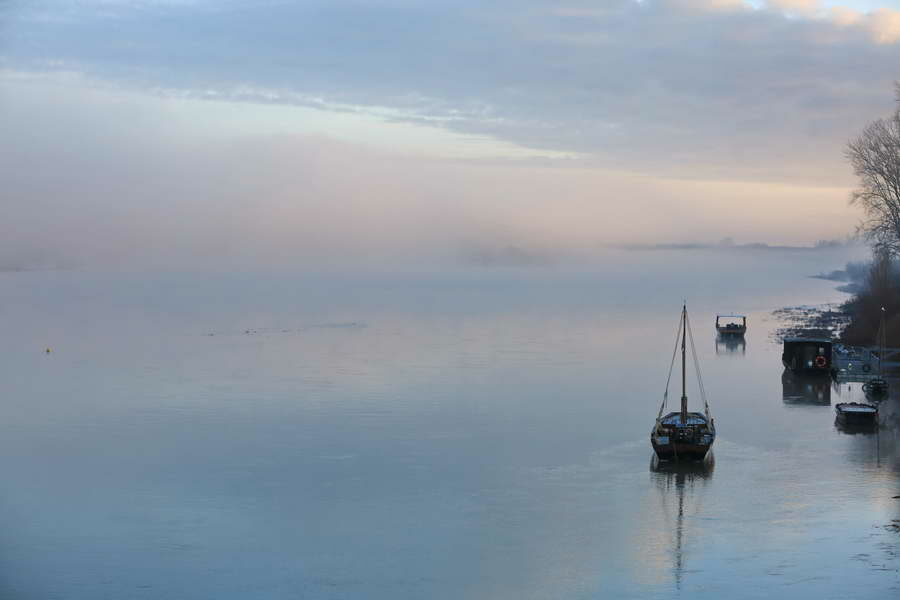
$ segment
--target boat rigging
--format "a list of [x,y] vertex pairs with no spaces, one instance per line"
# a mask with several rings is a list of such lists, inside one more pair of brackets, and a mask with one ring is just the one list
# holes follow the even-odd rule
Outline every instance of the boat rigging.
[[[663,400],[654,426],[651,432],[651,443],[656,454],[660,460],[689,461],[703,460],[712,446],[716,436],[714,421],[711,415],[701,375],[689,319],[685,303],[678,328]],[[686,383],[687,342],[689,338],[699,391],[704,404],[704,412],[689,412],[687,404]],[[682,391],[680,411],[663,415],[667,402],[672,373],[677,355],[679,341],[681,348]]]

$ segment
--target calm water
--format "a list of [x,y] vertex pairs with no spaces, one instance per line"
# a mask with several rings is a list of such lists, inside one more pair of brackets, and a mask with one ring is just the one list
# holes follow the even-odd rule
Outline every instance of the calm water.
[[[0,597],[17,599],[398,598],[888,598],[900,595],[899,535],[883,527],[900,516],[900,474],[896,428],[871,435],[840,433],[833,425],[833,403],[861,397],[855,387],[806,386],[783,376],[771,311],[782,306],[840,300],[832,284],[803,276],[842,265],[846,256],[759,253],[730,256],[688,252],[677,255],[625,253],[596,268],[327,277],[295,274],[183,274],[10,273],[0,275],[0,401],[0,464],[4,476],[0,505]],[[719,431],[713,469],[702,472],[654,472],[648,436],[660,401],[683,297],[688,297],[702,367]],[[747,311],[751,323],[745,346],[716,345],[712,322],[716,311]],[[895,399],[884,407],[886,421],[897,424]]]

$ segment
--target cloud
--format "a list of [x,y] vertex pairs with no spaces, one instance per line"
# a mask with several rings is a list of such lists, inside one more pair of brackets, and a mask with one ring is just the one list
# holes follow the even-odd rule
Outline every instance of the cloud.
[[819,0],[768,0],[767,5],[771,8],[785,13],[803,16],[813,16],[820,11],[821,8]]
[[879,8],[867,13],[862,12],[853,8],[841,5],[829,7],[826,11],[818,0],[768,0],[767,5],[770,9],[792,15],[813,19],[823,20],[842,28],[851,28],[860,29],[866,32],[874,43],[881,44],[894,44],[900,41],[900,11],[888,8]]
[[129,89],[176,98],[209,98],[373,114],[388,120],[499,140],[514,146],[591,157],[593,167],[670,177],[797,181],[807,184],[848,185],[851,176],[843,161],[842,147],[866,122],[892,108],[891,88],[900,60],[896,12],[885,9],[867,14],[824,8],[802,0],[774,0],[763,9],[732,0],[493,1],[415,2],[408,0],[307,1],[302,3],[236,0],[181,2],[50,2],[8,3],[1,15],[3,64],[19,71],[70,70]]
[[900,42],[900,11],[883,8],[875,11],[868,15],[866,25],[870,29],[875,40],[881,44],[892,44]]
[[727,11],[744,10],[749,8],[748,4],[743,0],[664,0],[658,4],[678,10],[691,11]]
[[865,18],[864,14],[856,10],[850,8],[839,6],[830,8],[829,14],[830,20],[834,23],[840,26],[846,27],[859,25]]
[[[852,7],[837,5],[826,8],[820,0],[766,0],[764,6],[771,12],[794,18],[801,18],[811,22],[819,21],[845,28],[857,28],[866,32],[872,41],[878,44],[894,44],[900,41],[900,11],[884,7],[875,9],[869,12],[863,12]],[[659,6],[683,11],[706,12],[734,12],[743,11],[745,19],[749,12],[757,9],[747,0],[656,0]],[[832,35],[831,41],[840,41]]]

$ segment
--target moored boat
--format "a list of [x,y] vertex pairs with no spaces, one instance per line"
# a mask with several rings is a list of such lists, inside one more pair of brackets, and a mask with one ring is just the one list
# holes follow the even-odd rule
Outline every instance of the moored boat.
[[800,375],[830,375],[832,371],[832,340],[820,338],[785,338],[782,359],[783,365],[794,373]]
[[[656,422],[651,432],[651,443],[658,458],[665,461],[696,461],[704,459],[715,441],[715,424],[711,416],[696,358],[696,353],[685,304],[683,308],[665,392]],[[690,337],[692,354],[697,375],[698,386],[704,405],[704,412],[689,412],[686,391],[686,350],[688,337]],[[682,376],[682,390],[680,411],[663,414],[667,402],[669,385],[678,347],[680,337]]]
[[869,426],[876,425],[878,420],[878,408],[872,404],[853,402],[847,403],[839,403],[835,405],[836,416],[837,420],[840,424],[851,426]]
[[[730,314],[726,315],[717,315],[715,327],[719,335],[724,336],[743,336],[747,330],[747,317],[744,315],[734,315]],[[740,318],[740,322],[735,320]]]
[[887,380],[879,376],[877,376],[870,379],[862,386],[863,390],[868,397],[878,400],[882,399],[889,394],[889,385]]

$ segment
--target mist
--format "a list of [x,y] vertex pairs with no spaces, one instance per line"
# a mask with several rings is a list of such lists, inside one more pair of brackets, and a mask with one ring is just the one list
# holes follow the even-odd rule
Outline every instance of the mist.
[[[894,84],[900,59],[900,9],[871,0],[0,0],[0,365],[0,468],[4,474],[0,598],[366,599],[722,598],[721,590],[790,590],[800,598],[883,598],[896,591],[897,455],[898,394],[881,403],[879,429],[842,432],[831,406],[866,393],[856,380],[803,382],[784,364],[782,338],[809,320],[843,322],[848,293],[868,269],[871,249],[851,236],[864,212],[848,202],[858,181],[843,149],[870,121],[895,109]],[[678,424],[664,415],[689,399],[692,416]],[[720,315],[739,315],[744,329],[719,331]],[[872,346],[840,353],[870,361]]]
[[294,266],[305,269],[456,265],[545,267],[594,258],[614,245],[714,244],[726,237],[742,244],[801,246],[852,234],[860,215],[846,203],[855,181],[842,147],[861,127],[893,106],[892,85],[900,52],[899,12],[876,3],[625,0],[603,3],[572,1],[410,3],[405,1],[213,2],[40,1],[0,3],[0,174],[4,179],[0,268],[80,267],[247,268]]
[[[321,269],[342,266],[448,265],[471,262],[491,265],[509,258],[521,265],[546,265],[593,256],[613,244],[711,242],[730,236],[742,241],[803,244],[847,235],[854,217],[846,203],[848,188],[707,179],[677,179],[597,168],[578,159],[538,155],[509,158],[490,139],[473,137],[468,142],[481,156],[446,156],[427,138],[375,136],[372,143],[348,141],[301,123],[275,122],[274,128],[259,125],[272,120],[271,107],[242,103],[160,97],[55,78],[20,79],[3,86],[0,122],[5,133],[0,171],[5,183],[5,215],[0,231],[4,267],[107,267],[216,268],[278,266]],[[501,259],[470,260],[490,255]],[[391,127],[382,120],[372,126]]]

